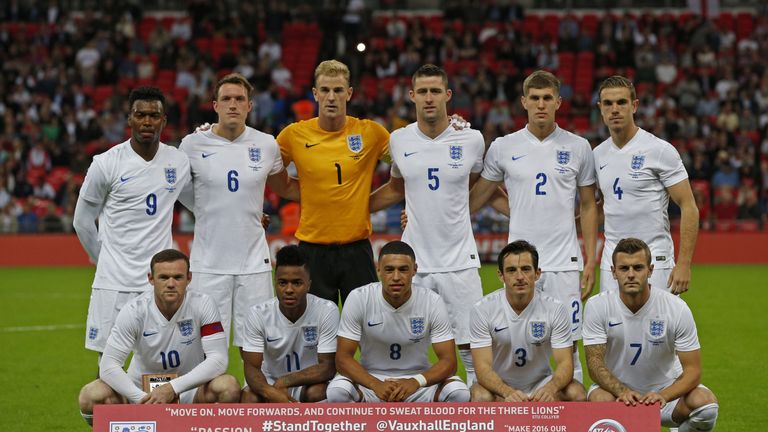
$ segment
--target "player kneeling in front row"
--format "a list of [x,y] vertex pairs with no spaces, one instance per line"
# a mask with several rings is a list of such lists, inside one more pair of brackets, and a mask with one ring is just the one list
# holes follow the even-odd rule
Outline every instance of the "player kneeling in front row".
[[700,349],[695,323],[691,311],[682,299],[665,291],[665,287],[650,286],[649,281],[653,268],[650,249],[641,239],[629,238],[620,240],[612,253],[613,275],[620,289],[602,293],[590,299],[585,308],[584,342],[590,375],[595,383],[589,391],[589,401],[620,401],[628,405],[661,403],[661,425],[669,427],[679,427],[679,432],[696,431],[709,431],[714,428],[718,414],[718,404],[715,395],[700,383],[701,370]]
[[245,324],[243,354],[245,379],[248,385],[243,392],[242,402],[318,402],[326,399],[326,386],[335,374],[336,333],[339,321],[338,307],[331,302],[308,293],[311,283],[307,258],[299,246],[291,245],[279,250],[276,255],[275,284],[277,297],[252,307],[249,312]]
[[[471,389],[472,401],[586,401],[586,395],[583,385],[573,379],[573,364],[570,316],[561,302],[535,290],[535,284],[542,272],[538,267],[539,257],[536,248],[526,241],[518,240],[504,247],[498,257],[498,274],[505,287],[488,295],[475,304],[471,317],[470,327],[471,347],[477,379]],[[554,358],[556,365],[554,374],[550,366],[550,357]]]
[[[238,402],[240,395],[239,384],[233,376],[224,374],[228,365],[227,345],[218,310],[214,302],[207,295],[185,292],[191,278],[188,257],[177,250],[169,249],[153,255],[150,265],[149,281],[154,291],[145,293],[126,305],[118,315],[107,342],[100,364],[100,378],[84,386],[79,395],[80,410],[86,421],[92,425],[93,405],[128,403],[191,403]],[[132,351],[134,354],[127,372],[123,370],[123,364]]]
[[[337,341],[338,345],[336,362],[339,373],[327,387],[328,402],[431,402],[468,402],[469,389],[455,374],[457,365],[454,339],[444,303],[438,294],[424,288],[412,287],[412,280],[416,272],[416,259],[413,249],[403,241],[388,242],[381,250],[378,259],[378,270],[380,281],[352,290],[342,311]],[[428,351],[430,343],[438,359],[434,365],[429,364]],[[359,346],[361,353],[359,362],[353,358]]]

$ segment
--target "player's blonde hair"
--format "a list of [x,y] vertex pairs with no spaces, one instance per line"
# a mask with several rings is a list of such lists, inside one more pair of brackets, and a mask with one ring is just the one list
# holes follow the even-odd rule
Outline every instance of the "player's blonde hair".
[[541,89],[553,88],[555,92],[555,96],[559,96],[561,84],[557,77],[548,71],[538,70],[529,75],[524,81],[523,86],[524,96],[527,96],[530,88]]
[[350,85],[350,72],[348,67],[342,62],[335,60],[327,60],[320,63],[315,70],[314,79],[316,84],[319,77],[324,76],[332,77],[341,76],[345,79],[348,85]]
[[603,90],[607,88],[628,88],[630,91],[630,100],[633,101],[637,99],[636,91],[632,81],[627,78],[623,76],[618,75],[614,75],[605,79],[600,85],[598,91],[598,99],[599,101]]

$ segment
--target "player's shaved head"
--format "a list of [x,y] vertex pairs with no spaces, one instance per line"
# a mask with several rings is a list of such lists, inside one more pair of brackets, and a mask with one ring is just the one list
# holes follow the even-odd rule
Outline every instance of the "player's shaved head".
[[296,245],[289,245],[282,248],[276,253],[275,268],[290,266],[302,267],[306,268],[308,259],[305,253]]
[[425,64],[418,69],[412,76],[412,86],[415,87],[415,83],[417,78],[426,77],[440,77],[445,88],[448,89],[448,77],[446,71],[442,68],[433,64]]
[[151,274],[154,276],[155,264],[159,263],[163,263],[172,262],[183,260],[186,264],[187,272],[189,271],[190,262],[188,256],[180,251],[173,249],[166,249],[156,254],[151,258],[150,267]]
[[632,255],[641,251],[645,252],[646,260],[646,264],[651,265],[651,252],[647,244],[642,240],[635,238],[626,238],[619,241],[614,250],[612,256],[612,262],[614,266],[616,265],[617,255],[621,253]]
[[381,261],[383,256],[388,255],[406,255],[412,258],[415,263],[416,260],[415,253],[411,246],[404,242],[398,240],[392,241],[384,245],[381,249],[379,253],[378,260]]
[[519,255],[526,252],[530,253],[533,263],[535,269],[538,269],[539,255],[535,246],[524,240],[517,240],[511,243],[510,243],[501,250],[498,256],[498,270],[503,273],[504,265],[504,260],[506,256],[511,254],[515,255]]

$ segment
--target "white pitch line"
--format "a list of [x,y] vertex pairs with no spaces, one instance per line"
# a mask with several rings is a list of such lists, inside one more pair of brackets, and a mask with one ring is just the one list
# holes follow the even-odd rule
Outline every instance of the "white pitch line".
[[0,333],[22,332],[45,331],[53,331],[73,329],[83,328],[86,326],[83,324],[61,324],[59,325],[51,325],[29,326],[7,327],[0,327]]

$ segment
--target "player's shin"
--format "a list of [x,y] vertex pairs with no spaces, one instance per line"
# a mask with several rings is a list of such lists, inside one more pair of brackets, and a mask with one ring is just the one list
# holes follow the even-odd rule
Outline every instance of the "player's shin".
[[466,373],[466,383],[469,388],[476,380],[475,372],[474,367],[473,361],[470,349],[468,348],[466,349],[458,349],[459,356],[461,360],[464,365]]
[[711,403],[698,408],[696,410],[692,411],[687,420],[682,423],[678,428],[679,432],[707,432],[714,429],[718,415],[719,404],[715,403]]

